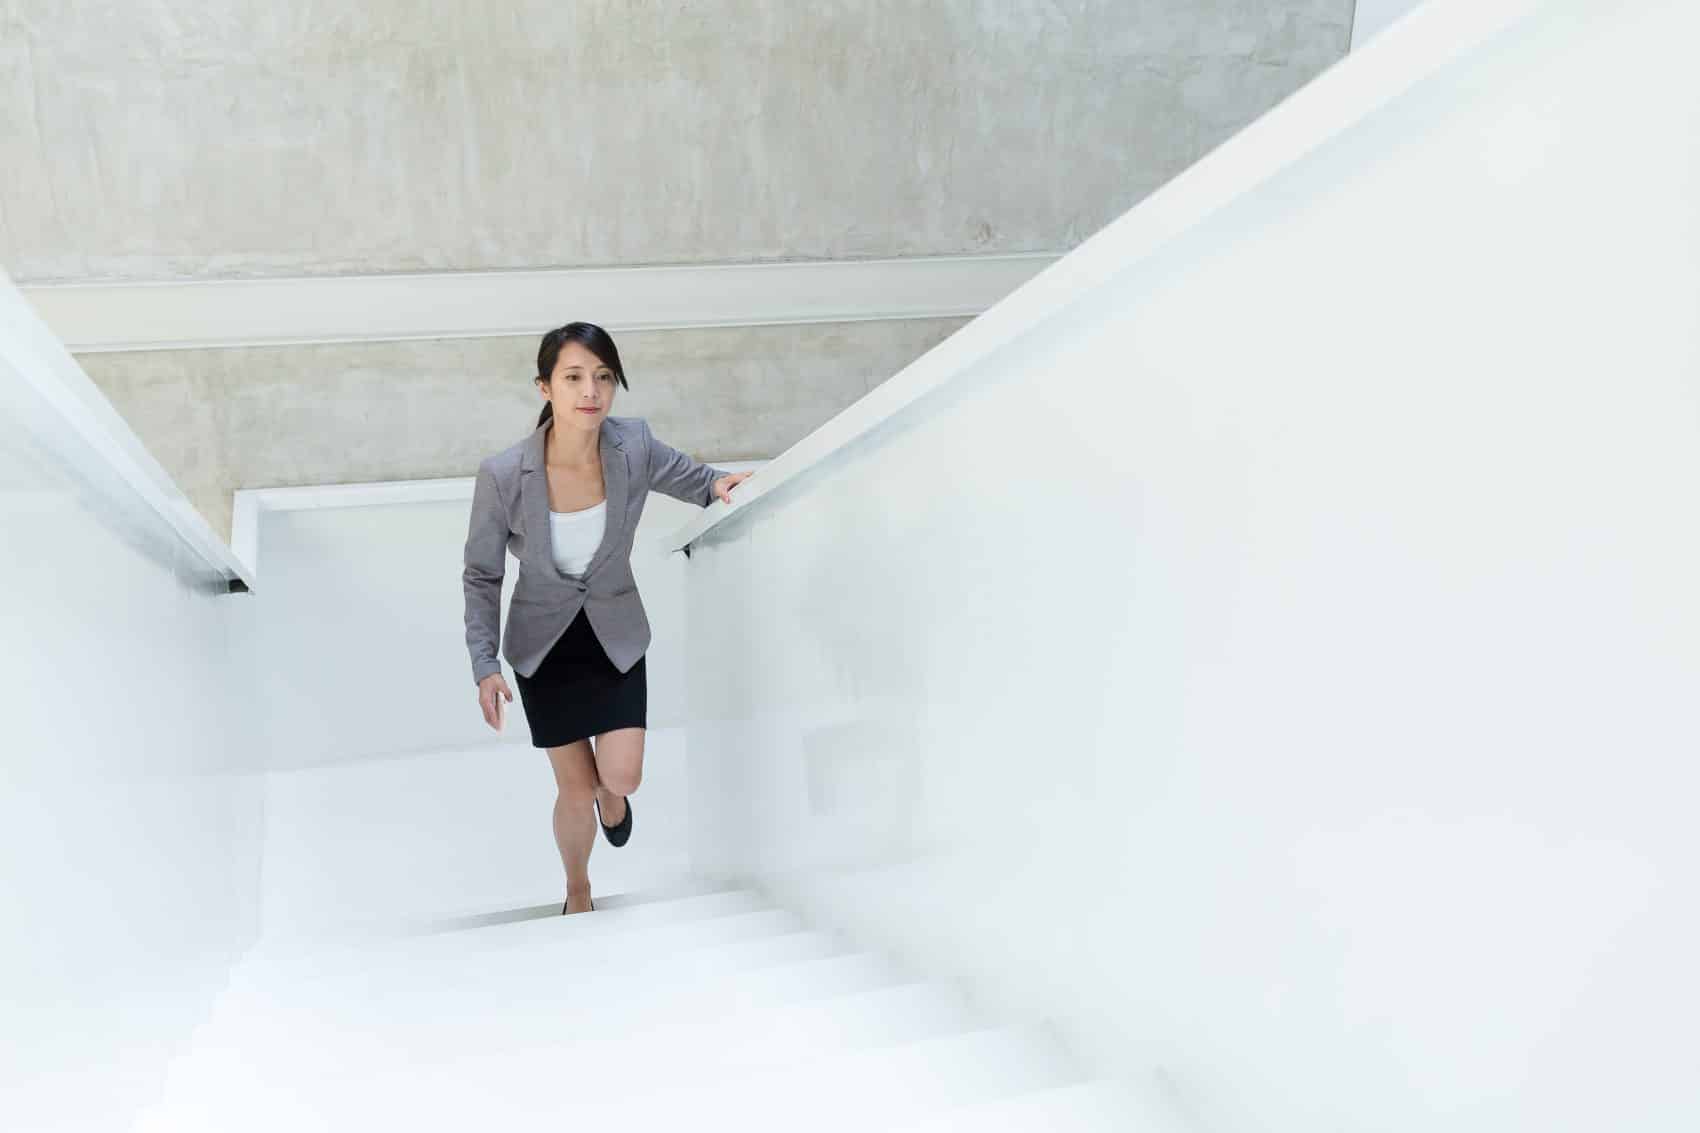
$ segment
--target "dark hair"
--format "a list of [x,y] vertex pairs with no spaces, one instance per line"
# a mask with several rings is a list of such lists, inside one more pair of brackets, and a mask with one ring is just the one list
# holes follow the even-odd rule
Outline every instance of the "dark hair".
[[[605,365],[609,367],[622,387],[629,388],[614,340],[606,330],[593,323],[575,321],[545,333],[542,338],[537,357],[538,379],[548,379],[552,374],[562,346],[570,340],[586,346]],[[540,427],[552,417],[552,403],[545,402],[535,427]]]

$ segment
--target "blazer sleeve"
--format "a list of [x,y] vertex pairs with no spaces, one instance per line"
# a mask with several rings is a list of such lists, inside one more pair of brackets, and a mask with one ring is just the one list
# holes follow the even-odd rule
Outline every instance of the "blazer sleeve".
[[503,671],[499,655],[500,603],[509,530],[506,512],[494,474],[487,459],[480,464],[476,477],[464,553],[463,585],[466,637],[475,683],[487,676]]
[[680,500],[705,507],[715,501],[711,485],[727,472],[697,461],[655,437],[646,419],[640,419],[649,463],[649,488]]

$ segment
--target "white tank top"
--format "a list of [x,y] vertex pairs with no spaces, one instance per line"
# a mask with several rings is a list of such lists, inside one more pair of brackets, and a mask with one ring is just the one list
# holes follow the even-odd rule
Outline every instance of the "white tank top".
[[550,511],[551,542],[554,562],[561,571],[570,575],[581,575],[601,542],[605,529],[606,499],[589,508],[571,512]]

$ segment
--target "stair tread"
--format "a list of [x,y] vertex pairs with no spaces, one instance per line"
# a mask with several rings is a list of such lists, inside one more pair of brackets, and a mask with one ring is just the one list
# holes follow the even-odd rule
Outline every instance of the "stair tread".
[[482,954],[523,947],[539,940],[588,940],[755,912],[780,913],[766,899],[750,890],[733,889],[692,896],[651,900],[641,893],[618,894],[599,899],[598,909],[591,913],[560,915],[557,907],[546,912],[500,920],[468,918],[437,930],[389,934],[353,939],[342,938],[272,941],[253,948],[238,965],[241,972],[279,978],[338,973],[369,967],[388,958],[465,955],[468,951]]
[[372,1058],[414,1056],[435,1049],[509,1049],[595,1029],[641,1028],[662,1020],[720,1015],[899,984],[905,978],[885,957],[865,951],[728,972],[699,984],[670,984],[663,995],[601,996],[597,1010],[573,1012],[559,999],[531,997],[500,1002],[459,1004],[462,1014],[408,1015],[398,1022],[350,1011],[327,1012],[315,1006],[276,1002],[263,1009],[252,1004],[232,1014],[222,1014],[198,1033],[197,1041],[265,1051],[270,1058],[324,1063],[358,1051]]
[[486,1089],[511,1092],[525,1090],[529,1081],[558,1079],[563,1066],[571,1066],[574,1075],[595,1081],[600,1091],[651,1090],[658,1067],[669,1067],[665,1076],[671,1083],[706,1082],[728,1075],[777,1070],[837,1053],[888,1046],[985,1027],[953,992],[920,982],[760,1010],[741,1016],[662,1021],[634,1032],[564,1036],[508,1050],[470,1052],[461,1047],[446,1048],[427,1058],[413,1054],[378,1065],[365,1058],[336,1059],[314,1070],[271,1057],[267,1051],[201,1048],[190,1065],[177,1067],[176,1088],[189,1090],[207,1081],[246,1080],[254,1089],[296,1091],[327,1090],[356,1079],[367,1089],[400,1088],[417,1077],[442,1072],[478,1081]]
[[981,1028],[868,1049],[814,1056],[779,1068],[745,1067],[706,1077],[669,1080],[665,1065],[657,1066],[644,1089],[610,1090],[593,1072],[580,1074],[569,1060],[552,1075],[535,1073],[492,1082],[477,1074],[417,1075],[403,1069],[374,1077],[352,1076],[309,1090],[297,1082],[254,1083],[235,1073],[206,1081],[194,1097],[160,1106],[144,1129],[194,1130],[241,1117],[246,1129],[352,1129],[401,1122],[415,1128],[486,1127],[492,1122],[554,1116],[589,1124],[616,1123],[627,1129],[675,1128],[681,1122],[737,1113],[740,1127],[762,1129],[859,1130],[889,1122],[894,1114],[936,1113],[966,1103],[1069,1082],[1073,1073],[1040,1032],[1023,1024]]
[[708,921],[656,926],[642,934],[542,937],[499,950],[455,955],[390,953],[359,967],[351,964],[332,971],[290,973],[245,971],[233,976],[229,991],[232,1002],[261,1002],[286,996],[293,1002],[371,1002],[426,993],[452,993],[461,988],[522,991],[527,984],[555,978],[564,970],[601,970],[616,965],[634,975],[707,965],[741,954],[755,955],[812,940],[823,947],[834,941],[830,934],[809,932],[795,916],[778,910],[716,917]]
[[1035,1090],[1010,1097],[983,1100],[913,1120],[906,1119],[885,1127],[887,1133],[1025,1133],[1039,1129],[1051,1133],[1170,1133],[1177,1128],[1169,1117],[1140,1102],[1121,1083],[1108,1079],[1096,1079]]

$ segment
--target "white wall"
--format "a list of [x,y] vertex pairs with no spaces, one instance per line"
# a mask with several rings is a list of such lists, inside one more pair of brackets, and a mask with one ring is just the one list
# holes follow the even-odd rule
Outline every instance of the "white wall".
[[[480,715],[465,643],[462,559],[471,495],[471,480],[418,482],[419,494],[434,500],[331,507],[342,488],[252,492],[267,502],[253,509],[253,546],[259,578],[255,639],[262,665],[267,766],[276,769],[336,763],[437,748],[489,743],[531,745],[516,684],[504,661],[504,673],[515,695],[501,735],[490,730]],[[653,638],[648,655],[649,719],[654,728],[672,727],[685,720],[683,555],[663,552],[664,536],[700,508],[651,492],[633,544],[632,566],[651,621]],[[510,555],[503,590],[503,625],[519,566]],[[408,493],[399,483],[372,494],[393,500]],[[763,462],[716,462],[726,470],[755,469]]]
[[1678,1130],[1700,1125],[1691,1024],[1700,1014],[1696,750],[1700,752],[1700,539],[1694,497],[1700,471],[1700,82],[1687,64],[1700,13],[1675,0],[1607,9],[1580,1],[1547,3],[885,427],[708,532],[690,563],[692,664],[719,663],[722,682],[693,684],[692,780],[693,858],[708,872],[759,882],[1016,1008],[1055,1016],[1086,1049],[1165,1101],[1182,1127],[1213,1130]]
[[[0,1124],[16,1130],[118,1129],[157,1092],[167,1057],[183,1047],[256,928],[261,799],[254,769],[252,684],[239,647],[252,606],[234,594],[90,441],[106,424],[68,409],[93,389],[66,356],[37,352],[42,330],[7,279],[0,275],[0,671],[0,895]],[[44,397],[66,373],[85,388]]]
[[[391,930],[436,918],[471,915],[560,901],[565,883],[550,825],[555,786],[545,753],[532,746],[512,669],[503,667],[514,696],[499,736],[482,721],[464,640],[461,567],[472,486],[469,480],[417,484],[420,495],[459,489],[460,499],[312,508],[307,502],[333,500],[343,488],[257,493],[274,506],[255,509],[257,588],[252,641],[259,659],[267,806],[262,892],[262,932],[268,941],[324,932]],[[637,533],[631,560],[654,634],[647,656],[648,720],[644,778],[633,804],[644,833],[616,851],[598,842],[591,876],[599,894],[672,879],[685,868],[687,804],[684,555],[664,553],[662,537],[698,508],[652,492]],[[503,620],[519,566],[510,556],[504,583]],[[408,485],[392,485],[375,495],[406,495]],[[726,462],[727,470],[758,467],[760,462]]]

